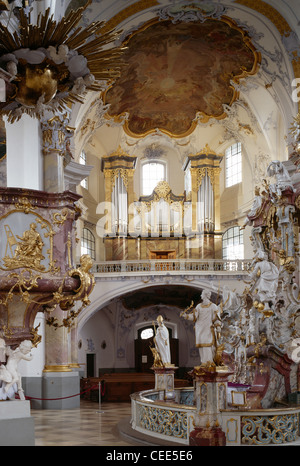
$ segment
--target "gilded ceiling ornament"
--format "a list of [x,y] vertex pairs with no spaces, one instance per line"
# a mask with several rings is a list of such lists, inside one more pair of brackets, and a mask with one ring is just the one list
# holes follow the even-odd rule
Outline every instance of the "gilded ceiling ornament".
[[0,23],[0,41],[1,45],[0,66],[8,78],[6,85],[6,102],[1,103],[0,112],[8,116],[8,120],[12,122],[19,119],[23,113],[40,118],[46,110],[64,112],[69,105],[76,102],[81,102],[86,92],[103,90],[107,81],[111,82],[120,75],[122,64],[121,57],[123,53],[123,47],[112,47],[107,50],[106,46],[113,43],[120,34],[113,31],[102,33],[104,22],[94,22],[84,29],[78,25],[82,17],[84,7],[72,12],[58,22],[54,21],[48,8],[43,15],[39,14],[36,25],[30,24],[30,14],[27,16],[23,9],[20,9],[19,29],[11,33],[7,26]]

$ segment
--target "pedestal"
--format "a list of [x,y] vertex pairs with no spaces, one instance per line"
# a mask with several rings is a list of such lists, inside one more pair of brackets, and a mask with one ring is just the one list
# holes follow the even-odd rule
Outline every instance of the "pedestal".
[[178,368],[174,366],[158,367],[153,366],[151,370],[154,370],[155,376],[155,390],[159,390],[159,400],[173,401],[175,400],[174,377],[175,372]]
[[196,428],[190,433],[189,442],[189,446],[226,446],[226,438],[225,434],[222,429],[217,427],[211,428]]
[[35,446],[35,438],[34,421],[30,413],[30,401],[24,401],[17,400],[13,401],[0,401],[0,446]]
[[80,404],[80,386],[79,373],[74,371],[68,372],[52,372],[44,372],[43,377],[43,409],[70,409],[79,408]]
[[225,367],[220,367],[213,365],[195,367],[192,373],[195,381],[196,411],[194,426],[194,430],[190,433],[189,444],[193,446],[226,446],[226,437],[220,426],[221,426],[220,411],[226,408],[227,404],[227,388],[228,378],[232,373]]

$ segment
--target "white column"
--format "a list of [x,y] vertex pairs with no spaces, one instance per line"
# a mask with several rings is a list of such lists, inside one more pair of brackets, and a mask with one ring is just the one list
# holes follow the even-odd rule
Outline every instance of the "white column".
[[24,114],[20,120],[11,124],[5,119],[7,146],[7,187],[17,187],[26,189],[43,190],[43,157],[41,147],[41,133],[39,120]]

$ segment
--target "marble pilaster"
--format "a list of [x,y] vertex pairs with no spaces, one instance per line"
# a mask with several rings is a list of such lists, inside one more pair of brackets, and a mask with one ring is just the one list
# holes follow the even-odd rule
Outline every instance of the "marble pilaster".
[[[45,363],[44,372],[67,372],[71,371],[69,365],[68,334],[68,328],[64,326],[55,326],[46,322],[45,337]],[[61,309],[60,306],[56,306],[55,310],[51,312],[51,318],[55,318],[55,322],[61,323],[66,316],[66,312]]]
[[225,367],[219,367],[212,365],[205,367],[203,366],[195,367],[192,372],[195,383],[195,388],[196,406],[197,410],[194,422],[194,429],[190,434],[189,444],[193,446],[226,446],[226,436],[221,427],[222,422],[220,414],[221,410],[226,408],[227,402],[227,388],[228,378],[232,373]]
[[19,120],[13,123],[9,123],[5,117],[7,157],[6,158],[7,182],[7,187],[12,188],[16,187],[25,189],[44,190],[43,168],[43,157],[41,149],[41,135],[40,124],[38,120],[30,117],[24,114]]
[[42,134],[42,148],[44,156],[44,190],[47,192],[63,192],[65,189],[64,169],[65,157],[67,155],[69,138],[73,135],[74,130],[68,126],[68,114],[64,115],[57,115],[47,119],[45,119],[41,122]]

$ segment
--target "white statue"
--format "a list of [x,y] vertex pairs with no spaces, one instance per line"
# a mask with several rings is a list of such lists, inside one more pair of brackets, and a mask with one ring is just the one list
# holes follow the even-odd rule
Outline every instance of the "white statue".
[[230,290],[228,286],[225,285],[223,288],[222,297],[222,302],[220,306],[221,308],[222,306],[223,311],[227,311],[230,314],[231,311],[237,310],[240,304],[240,299],[235,290]]
[[156,334],[154,338],[155,346],[160,356],[162,364],[165,366],[171,365],[170,343],[169,342],[169,332],[167,328],[164,324],[163,322],[163,318],[160,314],[157,318],[157,320],[158,326],[156,330]]
[[263,251],[259,251],[257,254],[257,261],[252,272],[250,274],[250,278],[253,282],[254,280],[253,291],[256,296],[261,303],[265,303],[269,301],[274,301],[276,297],[276,292],[278,287],[279,271],[276,265],[272,262],[268,260],[267,254]]
[[288,188],[294,189],[293,183],[288,171],[282,162],[278,161],[272,161],[268,167],[267,172],[268,176],[276,176],[276,183],[270,185],[270,189],[272,193],[277,195],[277,196],[281,197],[283,191]]
[[257,186],[255,189],[255,195],[251,209],[247,215],[247,216],[243,225],[240,229],[244,229],[247,225],[251,225],[253,222],[253,221],[249,219],[254,216],[258,213],[261,208],[262,204],[262,197],[260,193],[260,190]]
[[216,334],[220,329],[221,324],[219,314],[219,307],[210,300],[211,295],[210,291],[204,290],[202,292],[202,302],[192,309],[193,312],[187,313],[187,310],[183,311],[180,315],[186,319],[195,322],[195,331],[196,345],[199,349],[201,364],[205,364],[208,362],[214,362],[214,359],[216,351],[217,341]]
[[22,360],[30,361],[34,357],[30,353],[33,347],[32,343],[28,340],[23,340],[20,344],[15,350],[12,350],[8,347],[6,347],[6,354],[8,358],[6,365],[2,364],[0,367],[0,376],[1,386],[0,399],[4,400],[5,399],[13,397],[15,392],[18,392],[19,396],[21,400],[25,400],[24,393],[22,387],[21,380],[21,376],[18,370],[18,363]]

